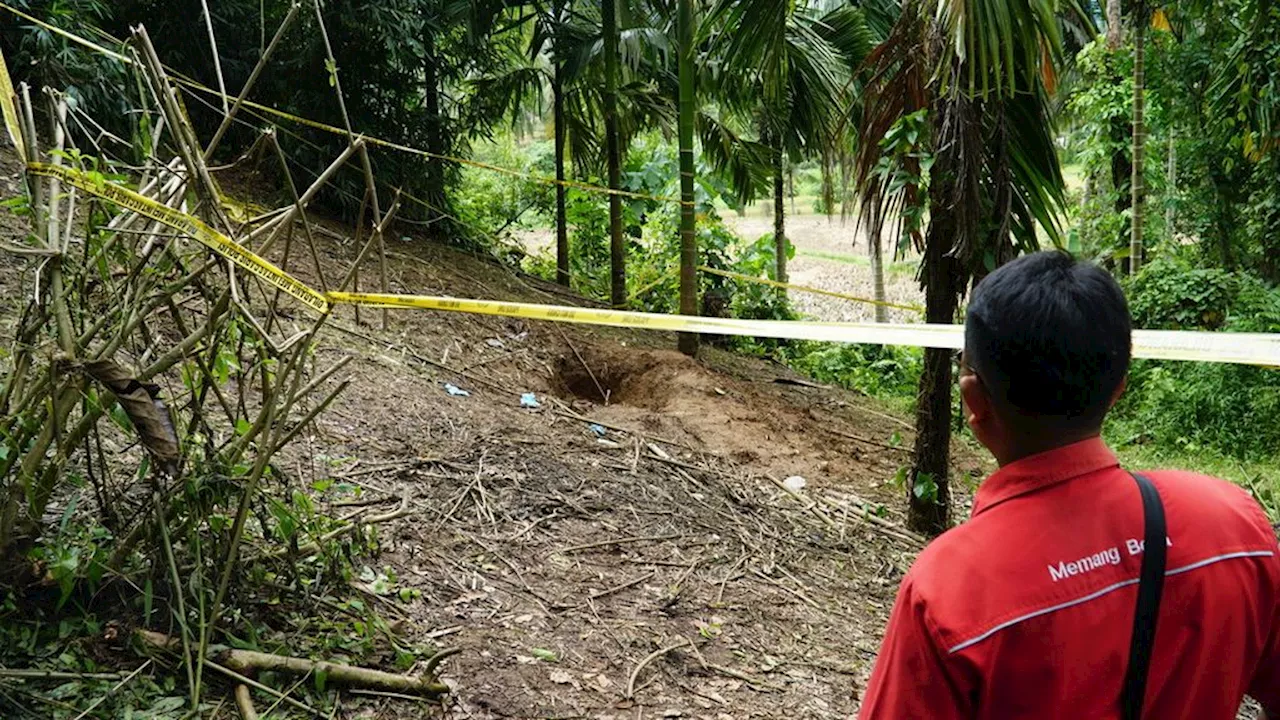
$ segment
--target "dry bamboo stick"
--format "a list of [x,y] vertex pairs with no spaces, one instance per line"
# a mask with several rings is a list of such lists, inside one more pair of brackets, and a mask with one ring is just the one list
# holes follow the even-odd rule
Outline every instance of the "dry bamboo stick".
[[[294,212],[300,219],[303,226],[315,272],[322,292],[328,293],[328,287],[323,268],[320,261],[314,236],[305,209],[301,204],[300,197],[285,155],[274,132],[268,132],[268,141],[274,150],[294,204]],[[298,5],[294,5],[291,12],[295,12]]]
[[265,49],[231,108],[225,112],[224,117],[210,142],[202,153],[208,161],[223,138],[266,65],[269,59],[274,52],[288,27],[292,24],[300,8],[299,4],[293,3],[269,44]]
[[242,720],[259,720],[259,717],[253,705],[252,698],[248,686],[244,684],[238,684],[234,690],[235,700],[237,708],[240,713]]
[[[238,649],[228,649],[217,653],[214,662],[224,668],[243,675],[260,672],[271,671],[292,674],[324,674],[330,683],[431,697],[438,697],[449,693],[451,689],[431,676],[414,677],[354,666]],[[162,634],[140,629],[134,633],[146,647],[171,651],[176,648],[176,639]]]
[[215,74],[219,89],[224,115],[230,114],[227,98],[226,86],[213,27],[213,23],[207,0],[201,0],[202,8],[211,49]]

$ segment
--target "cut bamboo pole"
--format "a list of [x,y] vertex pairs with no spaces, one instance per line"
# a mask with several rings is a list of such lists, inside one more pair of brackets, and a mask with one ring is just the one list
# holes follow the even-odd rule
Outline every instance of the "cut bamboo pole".
[[[295,675],[304,674],[324,675],[329,683],[429,697],[439,697],[450,693],[450,688],[432,676],[418,677],[397,674],[361,667],[239,649],[227,649],[213,654],[210,660],[227,669],[247,676],[261,672],[276,672]],[[156,632],[140,629],[134,633],[144,647],[172,652],[180,647],[179,640]]]
[[286,31],[292,24],[300,8],[299,4],[293,3],[271,41],[262,54],[233,105],[226,112],[210,143],[205,147],[203,154],[206,160],[210,159],[237,115],[247,97],[259,78],[269,59],[274,52]]

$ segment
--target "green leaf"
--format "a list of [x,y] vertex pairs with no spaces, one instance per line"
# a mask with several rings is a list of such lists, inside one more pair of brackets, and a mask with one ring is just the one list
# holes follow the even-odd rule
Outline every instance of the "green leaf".
[[533,648],[532,653],[536,658],[544,661],[553,663],[558,662],[558,657],[555,652],[541,648]]
[[923,472],[918,472],[912,490],[915,497],[930,503],[937,503],[938,487],[931,474]]
[[317,693],[324,694],[327,682],[328,672],[322,668],[317,668],[314,674],[314,683]]

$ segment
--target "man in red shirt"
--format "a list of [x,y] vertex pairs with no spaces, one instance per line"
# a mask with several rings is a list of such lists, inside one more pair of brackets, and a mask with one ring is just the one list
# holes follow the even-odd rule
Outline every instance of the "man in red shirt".
[[[1087,719],[1121,717],[1120,696],[1128,662],[1144,536],[1143,506],[1138,486],[1099,437],[1104,416],[1122,392],[1130,358],[1131,321],[1122,291],[1107,272],[1059,252],[1026,256],[994,271],[975,290],[967,313],[964,362],[960,383],[968,425],[1001,466],[976,492],[971,520],[931,542],[904,578],[859,716],[863,720],[981,718]],[[1144,472],[1160,493],[1167,525],[1165,577],[1145,693],[1144,718],[1233,719],[1245,693],[1260,701],[1275,717],[1280,708],[1280,549],[1267,517],[1247,492],[1227,482],[1189,472]]]

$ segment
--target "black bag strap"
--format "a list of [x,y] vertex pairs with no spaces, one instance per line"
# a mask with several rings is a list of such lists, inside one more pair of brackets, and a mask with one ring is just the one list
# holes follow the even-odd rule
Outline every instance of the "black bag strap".
[[1167,531],[1164,509],[1158,491],[1149,479],[1135,472],[1133,476],[1141,492],[1144,515],[1144,544],[1129,660],[1121,696],[1122,717],[1126,720],[1140,720],[1154,641],[1159,608],[1165,576]]

